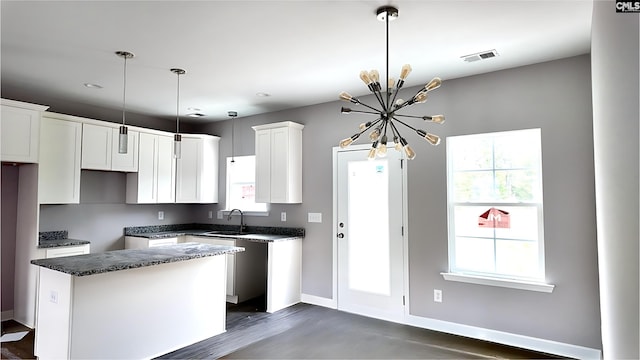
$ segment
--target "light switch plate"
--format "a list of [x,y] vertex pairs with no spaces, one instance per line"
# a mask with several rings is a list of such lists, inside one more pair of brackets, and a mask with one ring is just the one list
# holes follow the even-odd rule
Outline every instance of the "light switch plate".
[[164,220],[164,211],[158,211],[158,220]]
[[223,219],[223,211],[221,210],[220,209],[217,213],[217,219]]
[[311,223],[322,223],[322,213],[308,213],[308,222]]
[[213,218],[213,211],[211,210],[209,210],[208,214],[208,218],[211,219]]
[[284,222],[286,221],[286,212],[281,212],[281,221]]

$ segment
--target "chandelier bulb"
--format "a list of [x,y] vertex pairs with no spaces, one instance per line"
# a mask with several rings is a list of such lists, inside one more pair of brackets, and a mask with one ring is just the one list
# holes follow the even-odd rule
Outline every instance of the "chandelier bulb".
[[423,88],[427,91],[429,91],[434,90],[440,87],[442,83],[442,81],[439,77],[435,77]]
[[373,82],[372,81],[370,77],[368,72],[363,70],[363,71],[360,72],[360,77],[363,82],[368,86],[369,85]]
[[339,144],[340,148],[344,148],[348,147],[352,142],[353,144],[353,140],[350,136],[349,138],[343,139]]
[[363,131],[371,125],[371,122],[365,122],[367,123],[362,123],[359,125],[359,129],[362,131]]
[[435,115],[431,116],[423,116],[423,120],[434,123],[441,124],[445,122],[445,118],[444,115]]
[[359,104],[359,100],[356,98],[352,97],[349,93],[345,92],[341,92],[339,96],[341,100],[348,101],[349,101],[355,104]]
[[402,67],[400,75],[400,80],[404,81],[410,73],[412,70],[411,66],[408,64],[406,64],[402,66]]
[[426,92],[420,92],[414,97],[412,102],[417,103],[424,103],[427,101],[427,97],[428,97]]
[[379,128],[375,128],[369,135],[369,137],[372,142],[376,142],[379,139],[380,135],[380,130]]
[[388,89],[392,89],[394,87],[395,83],[395,79],[391,77],[388,80]]
[[416,157],[416,153],[415,152],[407,143],[403,148],[405,154],[407,158],[407,159],[412,160]]
[[436,134],[427,133],[424,137],[429,143],[435,146],[439,144],[441,140],[439,136],[435,135]]
[[368,154],[368,159],[371,160],[375,159],[377,151],[377,147],[378,143],[377,141],[373,143],[371,148]]

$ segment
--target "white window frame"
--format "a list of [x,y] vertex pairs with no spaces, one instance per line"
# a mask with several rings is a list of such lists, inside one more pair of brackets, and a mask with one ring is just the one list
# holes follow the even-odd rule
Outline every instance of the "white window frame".
[[[451,141],[451,137],[447,138],[447,181],[448,205],[448,237],[449,271],[441,273],[445,280],[528,290],[546,292],[553,292],[554,285],[546,284],[545,279],[544,233],[542,187],[542,158],[541,144],[538,156],[538,167],[537,172],[539,177],[538,181],[540,185],[538,199],[526,202],[491,201],[487,202],[476,201],[466,202],[454,202],[454,191],[455,173],[453,167],[453,158],[452,151],[453,143],[462,137],[490,138],[494,141],[502,136],[516,135],[517,132],[536,132],[541,142],[541,129],[520,130],[457,136],[455,141]],[[538,236],[537,240],[538,250],[538,267],[540,272],[533,278],[495,273],[488,271],[483,272],[458,269],[456,264],[455,251],[456,234],[455,229],[455,206],[481,206],[485,207],[502,206],[516,207],[521,206],[533,207],[537,208],[538,224]],[[496,168],[492,158],[491,167],[482,171],[506,170]],[[494,233],[493,241],[497,241]]]
[[[240,162],[247,158],[251,157],[255,159],[256,155],[247,155],[245,156],[235,156],[226,158],[226,194],[225,209],[221,211],[223,215],[228,215],[233,208],[231,205],[231,188],[232,178],[231,180],[232,173],[231,169],[233,165],[232,165],[231,161]],[[253,216],[269,216],[269,203],[265,203],[264,210],[254,210],[256,209],[246,210],[241,208],[239,209],[243,211],[244,215]],[[254,173],[254,181],[255,179],[255,171]],[[234,215],[238,215],[236,212]]]

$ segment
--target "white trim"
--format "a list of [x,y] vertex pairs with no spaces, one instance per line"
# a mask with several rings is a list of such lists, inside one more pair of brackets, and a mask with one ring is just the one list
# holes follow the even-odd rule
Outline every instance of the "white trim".
[[408,315],[406,323],[408,325],[476,339],[488,341],[500,344],[522,348],[545,353],[580,359],[602,359],[602,354],[601,350],[597,349],[532,337],[488,329],[449,322],[412,315]]
[[444,280],[461,282],[474,284],[494,286],[524,290],[535,291],[549,293],[553,292],[555,285],[536,282],[528,282],[519,280],[495,278],[464,274],[456,273],[444,272],[440,274],[446,279]]
[[335,299],[316,296],[302,293],[301,296],[301,302],[313,305],[329,308],[333,309],[337,309],[337,302]]
[[14,316],[13,310],[5,310],[7,311],[2,311],[0,314],[1,321],[11,320],[15,317]]

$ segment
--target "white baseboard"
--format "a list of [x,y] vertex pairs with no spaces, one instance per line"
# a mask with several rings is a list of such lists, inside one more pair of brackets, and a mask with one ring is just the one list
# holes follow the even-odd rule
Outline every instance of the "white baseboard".
[[301,294],[301,302],[310,304],[329,308],[333,309],[337,309],[337,301],[333,299],[327,298],[312,295],[304,294],[305,293]]
[[[466,325],[456,323],[433,319],[407,314],[403,324],[436,331],[462,336],[475,339],[488,341],[504,345],[512,346],[535,351],[578,359],[602,359],[602,350],[591,348],[521,335]],[[337,301],[333,299],[315,296],[313,295],[301,294],[301,302],[333,309],[337,309]]]
[[14,315],[14,314],[13,310],[8,310],[6,311],[2,311],[0,314],[1,321],[4,321],[13,319]]
[[543,339],[493,330],[422,317],[413,315],[407,315],[405,323],[409,325],[471,338],[475,339],[484,340],[500,344],[511,346],[562,356],[579,359],[601,359],[602,355],[601,350]]

